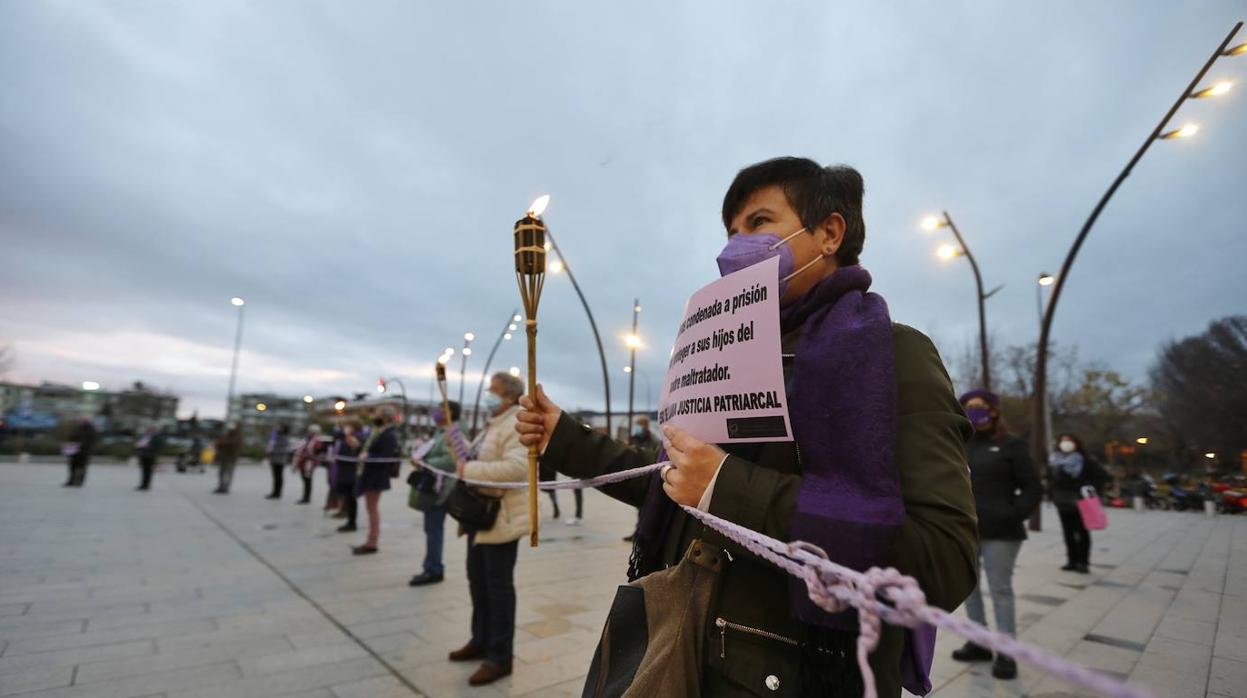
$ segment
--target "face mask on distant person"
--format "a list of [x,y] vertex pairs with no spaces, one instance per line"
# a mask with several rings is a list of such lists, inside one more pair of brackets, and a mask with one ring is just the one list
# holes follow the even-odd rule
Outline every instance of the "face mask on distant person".
[[1072,453],[1076,451],[1076,445],[1073,441],[1069,440],[1063,440],[1059,442],[1059,448],[1062,452],[1067,453]]
[[638,437],[642,436],[645,432],[645,428],[637,426],[639,427],[634,428],[633,435]]
[[497,412],[503,403],[502,398],[493,393],[488,393],[484,399],[486,409],[491,413]]
[[968,407],[966,411],[967,416],[975,427],[984,427],[988,425],[992,422],[992,416],[990,408],[978,407]]
[[791,247],[787,242],[807,230],[802,228],[784,238],[774,233],[739,234],[732,235],[716,259],[722,277],[774,257],[779,256],[779,291],[782,299],[791,279],[812,267],[821,260],[822,256],[817,257],[799,269],[794,270],[795,265]]

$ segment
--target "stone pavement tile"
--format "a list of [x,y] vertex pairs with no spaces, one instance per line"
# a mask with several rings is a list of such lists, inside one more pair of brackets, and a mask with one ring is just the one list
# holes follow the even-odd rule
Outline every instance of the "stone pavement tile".
[[338,628],[331,626],[325,629],[307,632],[296,632],[287,634],[286,637],[292,647],[296,649],[302,649],[321,646],[337,644],[343,641],[346,637]]
[[31,604],[26,602],[13,602],[0,604],[0,617],[9,616],[19,616],[24,615],[31,606]]
[[155,652],[155,644],[151,639],[138,641],[124,642],[26,654],[9,657],[0,657],[0,675],[24,671],[115,659],[142,656],[152,656]]
[[1174,597],[1168,612],[1182,618],[1203,621],[1216,621],[1220,611],[1221,594],[1215,593],[1184,588]]
[[582,686],[587,667],[587,660],[580,654],[551,659],[533,664],[516,665],[514,674],[510,677],[509,693],[513,695],[521,695],[573,680],[580,679]]
[[1221,657],[1213,657],[1210,671],[1208,690],[1212,693],[1239,698],[1247,698],[1247,663]]
[[192,621],[177,621],[169,623],[127,627],[114,630],[88,631],[70,634],[60,634],[37,638],[28,638],[14,641],[5,652],[5,656],[15,656],[29,653],[106,644],[145,639],[158,640],[163,637],[175,637],[190,633],[215,631],[216,627],[212,620],[194,620]]
[[1096,642],[1081,641],[1064,655],[1086,666],[1106,672],[1123,675],[1128,675],[1141,657],[1141,653],[1130,649],[1110,646]]
[[584,683],[583,679],[576,679],[555,685],[543,687],[535,691],[528,693],[519,695],[518,698],[579,698],[582,694]]
[[1202,621],[1185,618],[1167,612],[1164,616],[1154,632],[1154,636],[1171,638],[1206,645],[1210,647],[1214,644],[1217,624],[1213,621]]
[[551,617],[535,621],[519,624],[526,631],[540,638],[555,637],[566,633],[572,630],[575,626],[563,618]]
[[1140,665],[1154,667],[1179,673],[1192,674],[1208,674],[1213,649],[1206,645],[1165,637],[1153,637],[1140,660]]
[[379,654],[392,651],[401,651],[411,647],[426,646],[428,642],[413,632],[401,632],[367,639],[366,644],[370,650]]
[[169,698],[226,698],[279,696],[285,694],[299,694],[355,680],[388,675],[387,671],[370,656],[345,661],[287,670],[275,673],[245,677],[212,685],[179,690],[169,691]]
[[298,650],[289,650],[261,655],[249,656],[236,660],[245,676],[269,674],[302,668],[317,667],[349,660],[369,657],[368,652],[356,643],[345,638],[342,643]]
[[409,698],[418,695],[394,677],[388,676],[379,677],[331,686],[331,694],[337,698]]
[[1247,627],[1241,625],[1235,626],[1222,622],[1218,627],[1213,653],[1217,656],[1240,661],[1247,662]]
[[132,698],[138,696],[158,695],[163,693],[172,694],[174,690],[192,688],[197,686],[218,685],[240,676],[237,667],[232,661],[220,663],[156,672],[139,676],[98,682],[86,685],[76,685],[22,694],[21,698]]
[[161,651],[154,655],[107,661],[95,661],[79,665],[75,683],[81,684],[172,669],[198,666],[226,661],[234,661],[242,667],[244,661],[256,661],[260,658],[291,651],[289,644],[280,636],[276,638],[251,638],[204,646],[195,646],[173,651]]
[[11,624],[0,623],[0,635],[10,640],[25,638],[32,638],[71,633],[81,633],[86,627],[88,621],[84,618],[70,619],[50,621],[30,616],[14,617],[15,622]]
[[1191,674],[1176,672],[1155,666],[1140,663],[1130,674],[1129,681],[1148,688],[1163,698],[1204,698],[1207,684],[1207,673]]
[[58,665],[27,669],[6,673],[0,673],[0,696],[3,696],[49,688],[69,686],[73,680],[75,667],[71,664]]
[[586,653],[590,659],[596,648],[600,636],[582,631],[563,634],[563,635],[516,643],[514,649],[515,656],[530,664],[554,660],[571,655],[583,657]]

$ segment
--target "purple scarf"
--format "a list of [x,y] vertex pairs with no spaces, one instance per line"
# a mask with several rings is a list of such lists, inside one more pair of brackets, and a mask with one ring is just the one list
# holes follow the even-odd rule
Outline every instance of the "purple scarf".
[[[841,268],[794,303],[781,309],[781,332],[800,331],[788,398],[795,440],[799,445],[803,478],[791,524],[790,539],[812,542],[827,552],[831,560],[857,570],[893,565],[894,542],[905,515],[894,457],[897,437],[897,404],[891,317],[883,297],[868,292],[872,280],[865,268],[855,265]],[[661,544],[676,508],[663,491],[657,475],[651,481],[637,530],[630,579],[660,568]],[[929,672],[934,651],[935,630],[927,628],[908,632],[900,670],[905,689],[921,695],[930,691]],[[802,582],[791,580],[794,615],[805,623],[857,633],[856,611],[829,614],[813,605]]]
[[[895,459],[897,436],[897,402],[892,324],[885,299],[868,291],[873,279],[864,268],[857,265],[842,268],[822,281],[797,302],[780,310],[783,333],[801,328],[788,399],[795,440],[800,444],[803,477],[790,527],[790,538],[818,544],[833,561],[859,571],[894,565],[893,554],[896,536],[906,517]],[[902,684],[909,692],[921,695],[931,691],[929,676],[935,644],[935,629],[925,626],[907,632],[901,667]],[[831,615],[814,606],[803,583],[791,579],[790,587],[795,614],[804,622],[855,631],[858,623],[855,610]]]

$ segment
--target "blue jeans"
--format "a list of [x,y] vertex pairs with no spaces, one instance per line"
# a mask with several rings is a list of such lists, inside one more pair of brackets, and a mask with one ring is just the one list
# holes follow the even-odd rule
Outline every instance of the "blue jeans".
[[423,573],[433,576],[443,576],[444,572],[443,560],[444,534],[444,524],[447,512],[444,506],[432,508],[423,512],[423,529],[426,536],[426,553],[423,564]]
[[[1019,540],[980,540],[981,567],[986,576],[991,596],[998,631],[1009,636],[1016,636],[1016,627],[1012,578],[1017,556],[1023,541]],[[981,579],[965,602],[966,612],[970,619],[982,625],[986,624],[984,604],[980,590],[982,583]]]

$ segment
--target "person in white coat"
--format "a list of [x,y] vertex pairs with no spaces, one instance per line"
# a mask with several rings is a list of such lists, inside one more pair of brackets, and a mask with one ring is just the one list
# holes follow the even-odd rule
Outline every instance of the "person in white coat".
[[[467,571],[473,608],[471,641],[448,656],[453,661],[483,660],[481,666],[468,680],[472,686],[489,684],[511,674],[516,610],[514,576],[519,540],[530,533],[528,495],[525,489],[482,489],[480,493],[501,498],[498,516],[490,529],[470,534],[468,540]],[[501,482],[525,481],[527,475],[527,447],[521,444],[515,428],[518,401],[524,392],[524,382],[506,372],[492,375],[485,405],[491,414],[476,457],[463,465],[463,476],[468,479]]]

